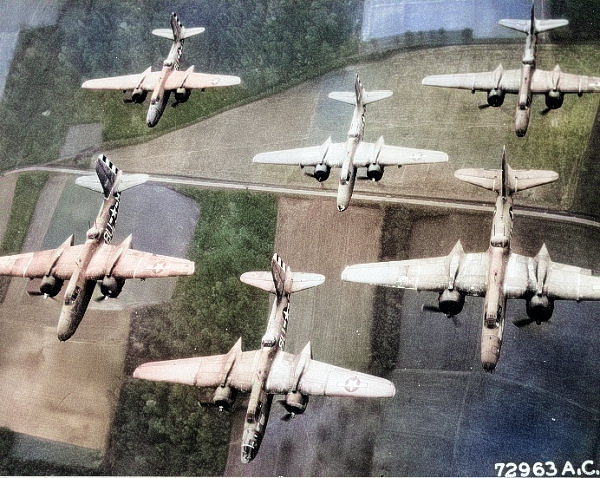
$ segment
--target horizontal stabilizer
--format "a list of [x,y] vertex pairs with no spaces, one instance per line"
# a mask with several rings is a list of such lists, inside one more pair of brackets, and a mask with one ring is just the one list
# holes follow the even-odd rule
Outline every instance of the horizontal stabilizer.
[[[534,33],[541,33],[568,25],[568,20],[564,19],[536,20],[535,21],[535,28]],[[531,28],[531,20],[503,19],[497,23],[507,28],[528,34]]]
[[106,198],[111,194],[122,191],[143,183],[148,179],[148,174],[133,174],[124,176],[120,170],[104,155],[100,154],[96,161],[96,168],[97,177],[90,175],[81,177],[76,179],[76,184],[80,186],[85,187],[94,191],[103,193]]
[[504,190],[506,194],[510,195],[518,191],[531,188],[553,182],[558,179],[558,173],[547,170],[514,170],[508,166],[505,172],[504,185],[503,189],[503,170],[475,169],[463,169],[459,170],[454,173],[455,177],[461,180],[486,189],[500,193]]
[[[146,174],[125,174],[121,176],[118,190],[123,191],[132,187],[142,184],[148,180],[149,176]],[[93,175],[87,175],[76,178],[75,183],[78,185],[99,193],[104,193],[103,188],[97,176]]]
[[[363,94],[362,103],[365,104],[372,103],[392,96],[393,92],[389,90],[378,90],[376,91],[369,91],[371,92],[364,91]],[[335,91],[329,93],[328,97],[335,100],[347,103],[352,105],[356,105],[356,94],[353,92],[343,92]]]
[[[325,279],[323,275],[314,273],[292,272],[289,278],[288,276],[290,286],[286,288],[288,293],[296,292],[302,290],[317,286],[323,283]],[[271,271],[254,271],[250,272],[247,272],[241,275],[240,280],[245,283],[256,287],[271,293],[276,293],[275,285]]]
[[[156,36],[169,39],[171,40],[175,40],[172,29],[159,28],[161,29],[154,29],[151,33]],[[182,38],[184,39],[204,32],[206,28],[200,27],[191,28],[183,29],[182,34]]]

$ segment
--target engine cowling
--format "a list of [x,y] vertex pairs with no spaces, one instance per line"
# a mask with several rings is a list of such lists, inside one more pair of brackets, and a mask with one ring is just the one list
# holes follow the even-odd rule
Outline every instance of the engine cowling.
[[287,393],[285,401],[285,408],[287,412],[296,415],[302,414],[306,409],[308,402],[309,397],[299,392],[291,392],[291,391]]
[[316,179],[320,182],[327,180],[329,178],[331,167],[325,164],[317,164],[314,169],[313,177]]
[[189,98],[191,93],[191,89],[182,88],[178,88],[175,92],[175,99],[177,103],[185,103]]
[[557,91],[549,91],[545,96],[545,103],[548,109],[557,109],[561,107],[563,103],[564,99],[564,93]]
[[554,301],[550,299],[545,295],[538,295],[536,294],[526,301],[526,311],[528,316],[538,324],[549,320],[553,314],[554,306]]
[[124,91],[123,102],[128,103],[133,102],[139,104],[144,102],[147,96],[147,91],[140,88],[139,89],[129,90]]
[[491,89],[487,94],[487,102],[489,106],[495,107],[499,107],[503,104],[505,96],[505,92],[499,89]]
[[112,276],[105,276],[102,280],[100,284],[100,289],[103,296],[111,298],[116,298],[120,293],[123,287],[125,280],[123,279],[116,278]]
[[381,180],[384,170],[383,166],[382,166],[378,164],[370,164],[367,168],[367,176],[370,180],[377,181]]
[[63,285],[64,281],[55,277],[51,275],[45,275],[42,279],[40,285],[40,291],[41,293],[50,297],[55,297],[60,291]]
[[228,386],[220,386],[216,388],[213,398],[213,403],[218,407],[223,410],[229,411],[233,405],[235,401],[237,395],[235,390]]
[[439,308],[441,312],[448,316],[453,316],[459,314],[462,310],[464,306],[465,300],[465,296],[456,290],[445,289],[439,296]]

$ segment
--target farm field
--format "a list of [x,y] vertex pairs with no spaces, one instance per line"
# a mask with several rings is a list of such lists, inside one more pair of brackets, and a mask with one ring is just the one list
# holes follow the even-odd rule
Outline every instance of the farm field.
[[[562,175],[558,183],[518,194],[516,203],[568,210],[575,207],[583,159],[594,160],[587,148],[598,105],[598,96],[568,97],[563,108],[543,116],[534,114],[526,138],[515,137],[512,121],[516,98],[508,96],[502,108],[479,109],[485,95],[422,87],[419,82],[426,74],[488,70],[502,62],[506,68],[517,68],[522,50],[521,45],[486,45],[401,52],[378,62],[361,64],[336,71],[271,97],[232,110],[139,145],[103,150],[123,171],[223,179],[335,190],[337,170],[325,184],[303,175],[299,168],[253,165],[250,160],[257,152],[319,144],[331,134],[333,141],[343,141],[350,122],[351,107],[326,98],[331,90],[351,90],[357,72],[367,89],[393,89],[395,96],[367,108],[365,139],[373,142],[382,134],[388,144],[443,150],[451,156],[448,164],[388,169],[380,183],[357,183],[357,191],[376,191],[384,195],[493,201],[493,194],[456,181],[452,171],[464,167],[499,167],[503,145],[514,168],[553,168]],[[340,271],[348,264],[376,260],[402,238],[412,242],[395,247],[409,255],[425,252],[419,242],[418,227],[410,220],[400,219],[393,230],[383,226],[391,208],[354,201],[345,213],[337,213],[333,199],[305,199],[283,196],[279,198],[275,248],[294,270],[324,273],[325,285],[293,296],[287,350],[295,352],[311,339],[315,358],[349,368],[367,370],[371,364],[373,326],[379,324],[373,304],[376,291],[340,283]],[[226,474],[304,474],[332,474],[411,473],[420,468],[403,469],[401,463],[390,461],[400,428],[389,425],[406,423],[394,414],[406,409],[406,402],[350,404],[325,399],[311,401],[306,415],[289,424],[278,421],[280,412],[274,411],[260,456],[251,466],[242,468],[239,462],[239,420],[234,422]],[[569,48],[544,45],[539,48],[539,67],[552,68],[559,61],[565,71],[594,74],[600,50],[585,45]],[[432,237],[442,231],[449,236],[427,251],[445,254],[463,231],[459,216],[426,229]],[[455,345],[451,344],[439,353],[451,363],[446,367],[466,373],[474,383],[495,378],[484,378],[469,354],[466,369],[452,357]],[[328,462],[328,449],[313,445],[306,449],[306,441],[348,439],[349,432],[355,438],[340,455],[340,461]],[[477,251],[486,245],[490,217],[483,215],[468,224]],[[470,323],[466,340],[476,358],[479,305],[477,301],[462,314]],[[282,451],[299,458],[299,468],[287,468],[273,453],[282,442]],[[410,329],[398,312],[405,299],[390,299],[391,316],[399,321],[401,334]],[[590,244],[568,230],[564,234],[580,245],[578,259],[587,258]],[[418,365],[407,359],[413,368],[437,369],[426,354]],[[397,400],[409,400],[413,384],[401,377],[404,390]],[[576,253],[563,249],[552,259],[572,262]],[[409,313],[418,323],[420,299],[411,299]],[[450,335],[442,316],[434,329],[450,341]],[[447,473],[459,474],[464,461],[454,460]],[[95,444],[81,440],[81,446],[97,446],[104,441],[102,428]],[[534,110],[543,110],[543,98],[534,99]],[[501,372],[499,382],[517,379],[508,373]],[[373,436],[383,422],[386,435]],[[325,433],[332,422],[338,424],[335,433]],[[55,327],[54,314],[47,314],[47,323]],[[533,384],[518,384],[528,390],[538,386],[534,379]],[[433,474],[437,468],[432,468],[423,468],[423,474]],[[104,385],[115,388],[112,375]],[[535,240],[524,248],[540,248]],[[532,368],[526,380],[531,380],[537,369]],[[540,331],[532,328],[532,343]],[[119,340],[123,347],[123,329],[119,329]],[[598,265],[597,257],[590,257],[591,265]],[[502,396],[502,383],[495,385]],[[452,383],[460,389],[460,379]],[[527,364],[518,362],[519,371]],[[400,216],[407,210],[399,206]],[[354,447],[362,443],[359,454]],[[417,416],[426,421],[430,415]],[[82,368],[82,376],[91,369]]]
[[[573,205],[583,159],[598,105],[600,95],[568,96],[562,108],[543,116],[536,113],[545,109],[543,98],[534,98],[530,130],[524,139],[515,137],[513,121],[516,97],[507,94],[503,107],[478,109],[486,101],[483,93],[472,95],[468,92],[421,86],[421,80],[425,75],[467,71],[485,71],[501,64],[506,68],[518,68],[522,52],[522,45],[496,45],[457,46],[401,52],[381,61],[357,65],[335,71],[292,88],[284,92],[223,113],[217,116],[139,145],[107,150],[108,155],[128,170],[273,184],[296,185],[332,190],[336,189],[334,170],[328,181],[319,184],[293,167],[252,165],[252,157],[259,152],[320,144],[330,135],[333,141],[343,141],[350,123],[352,107],[326,98],[331,90],[352,90],[355,75],[359,74],[366,89],[390,89],[394,91],[392,98],[367,106],[365,140],[374,142],[382,134],[387,144],[442,150],[451,158],[447,164],[414,166],[397,169],[388,168],[379,183],[357,182],[356,191],[375,191],[384,194],[455,199],[466,198],[490,200],[486,192],[453,180],[453,170],[466,167],[499,168],[502,149],[506,144],[509,161],[515,168],[555,169],[560,175],[559,181],[541,190],[524,191],[519,202],[569,210]],[[538,67],[549,69],[559,62],[564,71],[594,75],[594,67],[600,63],[600,49],[589,46],[561,47],[542,45],[538,49]]]

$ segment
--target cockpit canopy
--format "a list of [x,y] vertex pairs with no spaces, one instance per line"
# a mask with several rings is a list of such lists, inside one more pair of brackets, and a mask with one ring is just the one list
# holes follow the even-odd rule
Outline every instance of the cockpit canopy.
[[261,346],[264,347],[273,347],[276,343],[276,339],[277,338],[272,335],[268,334],[269,335],[264,335],[261,342]]

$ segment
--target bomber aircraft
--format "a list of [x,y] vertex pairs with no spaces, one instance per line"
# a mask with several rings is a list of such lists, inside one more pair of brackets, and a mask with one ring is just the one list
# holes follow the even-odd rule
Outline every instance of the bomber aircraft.
[[135,369],[133,376],[142,379],[178,383],[202,387],[215,388],[213,403],[223,409],[230,409],[236,397],[236,392],[250,392],[244,427],[241,448],[241,461],[248,464],[257,455],[266,427],[274,394],[286,395],[281,403],[291,417],[304,412],[310,395],[320,395],[357,398],[366,397],[392,397],[395,393],[395,386],[390,382],[382,378],[345,369],[313,360],[310,341],[299,354],[291,354],[284,351],[289,314],[289,303],[291,293],[320,285],[325,280],[321,274],[292,272],[276,253],[271,260],[271,271],[256,271],[242,274],[241,281],[272,293],[276,295],[266,330],[259,350],[242,352],[241,337],[227,354],[145,363]]
[[559,177],[554,171],[530,170],[512,170],[503,154],[502,170],[464,169],[454,172],[457,178],[498,193],[493,220],[489,249],[481,253],[465,253],[459,240],[448,256],[347,266],[342,273],[342,280],[392,287],[439,292],[439,310],[451,318],[462,311],[466,295],[484,296],[483,319],[481,341],[481,362],[485,371],[494,371],[498,360],[502,341],[507,298],[525,299],[528,319],[515,321],[515,325],[525,325],[534,321],[539,324],[550,319],[553,312],[555,300],[600,300],[600,277],[593,274],[591,270],[553,262],[544,243],[535,257],[522,256],[511,251],[511,237],[513,222],[513,194],[521,190],[552,182]]
[[[363,142],[364,120],[366,105],[391,96],[392,92],[388,90],[366,92],[357,74],[354,92],[330,92],[329,98],[354,105],[354,113],[345,143],[332,143],[330,136],[322,145],[288,150],[260,153],[253,158],[253,162],[273,164],[308,166],[314,168],[313,172],[306,174],[322,182],[329,178],[331,167],[341,167],[337,198],[337,209],[342,212],[348,207],[356,179],[370,179],[377,182],[383,177],[384,167],[395,165],[427,163],[448,161],[448,156],[442,152],[385,145],[382,137],[375,143]],[[357,176],[358,167],[366,169],[366,176]]]
[[56,249],[0,257],[0,275],[41,279],[40,292],[46,296],[54,297],[59,293],[65,280],[69,280],[64,296],[64,304],[61,311],[57,329],[58,338],[62,341],[68,340],[75,332],[85,313],[97,282],[103,296],[113,298],[119,295],[126,279],[141,279],[190,275],[194,273],[194,263],[185,259],[163,256],[131,249],[132,238],[130,234],[120,245],[110,245],[117,217],[121,191],[145,182],[149,176],[142,174],[124,176],[103,154],[96,161],[96,170],[99,181],[93,176],[85,176],[77,179],[77,184],[104,193],[104,201],[92,227],[87,231],[85,244],[75,245],[73,234]]
[[422,85],[467,89],[474,93],[479,90],[487,92],[487,106],[499,107],[503,104],[506,93],[517,94],[518,98],[515,116],[515,132],[520,138],[526,134],[530,118],[532,98],[534,94],[545,94],[546,109],[543,113],[562,107],[565,93],[575,93],[581,96],[585,93],[600,93],[600,78],[563,73],[558,65],[551,71],[536,69],[536,54],[537,34],[568,25],[568,20],[560,19],[539,20],[535,18],[533,1],[530,20],[502,19],[499,24],[508,28],[526,33],[527,37],[520,70],[504,70],[501,64],[492,72],[434,75],[425,77],[422,81]]
[[204,27],[190,28],[186,29],[179,20],[176,13],[171,13],[171,29],[154,29],[151,34],[169,39],[173,41],[168,57],[164,61],[161,71],[152,71],[151,66],[141,74],[136,74],[88,80],[82,84],[82,88],[96,90],[123,90],[125,94],[124,102],[144,103],[148,91],[152,91],[146,122],[150,128],[156,125],[164,112],[171,93],[174,92],[176,104],[183,103],[188,100],[192,89],[201,89],[237,85],[242,81],[236,76],[210,74],[194,72],[194,65],[184,71],[179,70],[183,49],[184,39],[204,32]]

